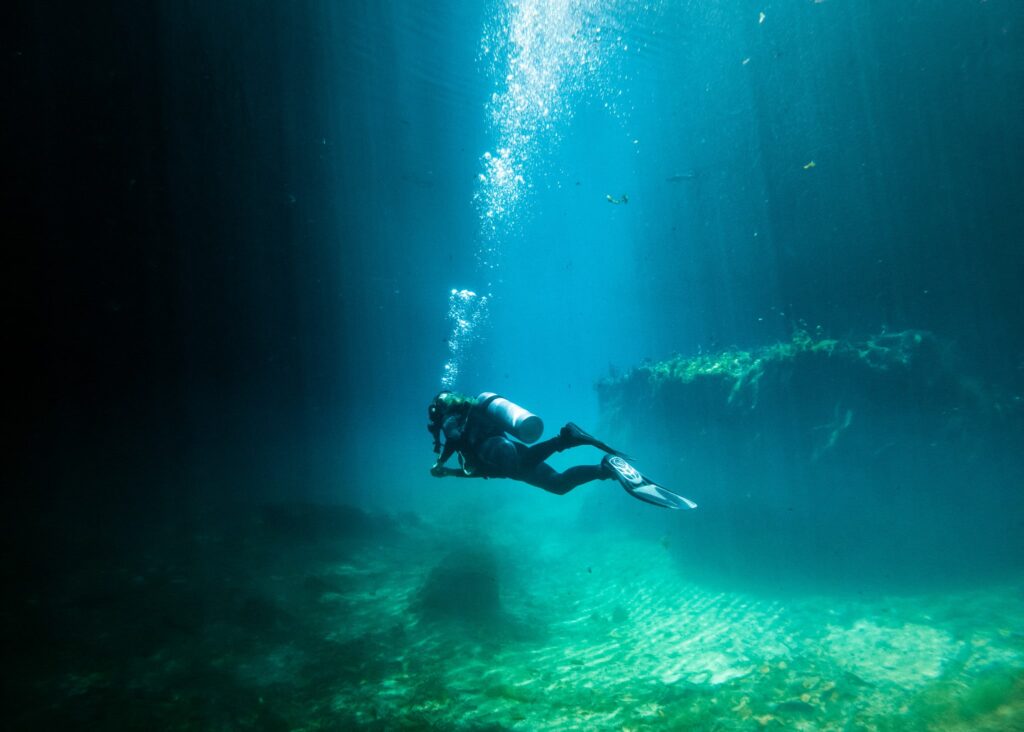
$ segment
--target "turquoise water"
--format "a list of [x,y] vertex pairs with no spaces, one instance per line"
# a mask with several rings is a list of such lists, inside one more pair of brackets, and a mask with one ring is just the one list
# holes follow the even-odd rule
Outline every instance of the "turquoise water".
[[[1024,479],[1023,322],[1024,6],[1011,1],[963,2],[497,0],[485,3],[122,5],[101,16],[37,9],[15,55],[22,144],[13,161],[34,261],[27,303],[46,327],[33,333],[29,468],[15,475],[16,499],[5,523],[6,643],[18,660],[11,725],[18,729],[889,730],[1024,730]],[[513,480],[435,478],[425,408],[441,387],[471,395],[497,391],[543,418],[546,439],[571,420],[633,457],[644,473],[699,504],[695,511],[670,511],[637,501],[613,481],[592,482],[559,496]],[[592,446],[553,456],[557,470],[601,459]]]

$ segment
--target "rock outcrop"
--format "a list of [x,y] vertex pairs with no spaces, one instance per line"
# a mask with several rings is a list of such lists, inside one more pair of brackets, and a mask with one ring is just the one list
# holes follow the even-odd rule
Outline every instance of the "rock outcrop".
[[799,330],[790,341],[751,351],[734,350],[649,363],[597,385],[606,432],[637,455],[646,471],[699,502],[703,514],[685,523],[684,551],[711,555],[711,562],[737,569],[754,567],[782,572],[916,578],[1018,565],[1024,555],[1024,405],[1021,398],[961,372],[952,347],[923,330],[882,334],[860,341],[824,339]]

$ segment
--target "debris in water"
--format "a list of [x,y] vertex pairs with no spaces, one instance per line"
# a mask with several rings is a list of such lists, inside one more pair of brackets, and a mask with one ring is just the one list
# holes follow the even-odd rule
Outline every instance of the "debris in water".
[[610,203],[617,205],[622,204],[628,204],[628,197],[626,194],[622,194],[620,198],[616,199],[610,194],[606,194],[606,200]]
[[813,168],[816,167],[816,163],[812,160],[803,166],[802,166],[804,170],[808,170]]

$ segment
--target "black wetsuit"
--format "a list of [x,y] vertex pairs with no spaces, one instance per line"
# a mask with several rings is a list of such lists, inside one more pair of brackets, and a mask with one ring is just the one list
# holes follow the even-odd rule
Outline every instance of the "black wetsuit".
[[461,473],[467,477],[508,478],[521,481],[553,493],[561,495],[584,483],[609,477],[601,465],[575,466],[560,473],[545,462],[554,453],[572,446],[561,435],[533,445],[528,445],[510,440],[499,427],[493,425],[475,409],[471,409],[468,415],[452,415],[443,420],[442,429],[445,436],[445,446],[437,464],[443,465],[457,450],[465,470],[446,473],[454,475]]

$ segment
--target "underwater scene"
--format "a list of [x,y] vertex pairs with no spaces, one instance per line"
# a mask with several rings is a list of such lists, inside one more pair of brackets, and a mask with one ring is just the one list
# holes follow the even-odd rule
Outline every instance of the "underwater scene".
[[9,267],[10,424],[17,426],[2,527],[7,730],[587,730],[1024,731],[1024,4],[1016,0],[384,0],[373,2],[111,1],[99,7],[40,3],[13,12],[10,48]]

